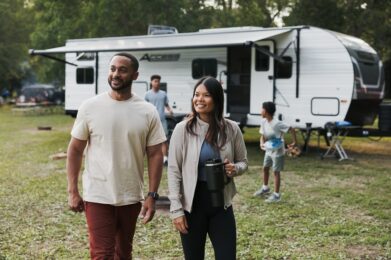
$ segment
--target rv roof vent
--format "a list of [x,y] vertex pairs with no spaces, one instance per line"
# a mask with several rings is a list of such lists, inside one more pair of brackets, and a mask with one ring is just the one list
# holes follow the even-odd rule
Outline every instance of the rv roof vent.
[[242,27],[234,27],[218,28],[200,29],[199,32],[209,33],[222,32],[226,32],[241,31],[258,30],[263,28],[264,27],[248,26],[244,26]]
[[148,28],[148,35],[153,35],[170,34],[174,34],[178,33],[178,30],[174,27],[162,25],[149,25]]

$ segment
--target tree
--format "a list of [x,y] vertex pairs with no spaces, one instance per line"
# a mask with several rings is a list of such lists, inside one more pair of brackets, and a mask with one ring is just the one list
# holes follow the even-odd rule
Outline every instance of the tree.
[[[71,0],[65,1],[31,0],[31,9],[34,13],[35,23],[35,28],[31,36],[31,46],[35,49],[45,49],[64,45],[67,39],[118,36],[125,36],[146,34],[148,25],[153,24],[174,26],[181,32],[197,31],[202,28],[224,27],[248,25],[268,26],[272,24],[275,17],[282,10],[283,4],[289,0],[253,0],[249,1],[217,0],[213,2],[202,0],[151,0],[147,1],[131,0],[118,1],[114,0]],[[40,81],[47,82],[59,81],[64,83],[64,64],[50,60],[35,57],[30,60]]]
[[364,39],[378,51],[384,60],[391,58],[391,1],[369,0],[330,0],[326,1],[320,0],[296,0],[290,15],[283,20],[288,25],[295,25],[304,24],[316,26],[348,34]]
[[28,37],[31,23],[28,23],[28,12],[24,5],[24,1],[20,0],[2,0],[0,3],[0,79],[0,88],[6,88],[12,92],[16,88],[20,87],[18,83],[28,75],[28,67],[26,70],[27,50]]
[[[147,33],[148,25],[153,24],[174,26],[181,32],[188,32],[197,31],[202,28],[212,28],[240,26],[256,26],[269,27],[276,26],[278,19],[284,16],[283,21],[286,25],[312,25],[353,35],[364,39],[378,50],[383,58],[391,56],[391,20],[391,2],[378,0],[229,0],[150,0],[146,1],[134,0],[70,0],[66,1],[50,0],[30,0],[31,10],[34,14],[34,31],[31,35],[31,48],[42,49],[65,45],[66,39],[116,36],[135,35],[142,35]],[[40,80],[49,82],[55,80],[63,81],[64,72],[64,65],[50,60],[33,58],[31,62],[36,70]],[[14,3],[24,2],[18,0]]]
[[[84,37],[87,33],[89,28],[82,23],[84,19],[80,19],[83,15],[83,8],[88,1],[78,0],[59,1],[35,0],[32,3],[31,10],[34,14],[35,28],[30,37],[31,39],[31,46],[35,49],[45,49],[64,45],[65,41],[70,38],[75,38]],[[59,82],[64,83],[64,64],[54,61],[37,57],[31,58],[31,63],[38,77],[39,81],[49,83]]]
[[260,26],[265,27],[271,27],[276,26],[276,19],[289,9],[291,5],[291,0],[238,0],[239,10],[238,15],[239,20],[239,24],[248,25]]
[[344,17],[343,9],[342,11],[338,4],[339,0],[330,0],[326,1],[322,0],[297,0],[294,4],[292,10],[289,15],[283,19],[284,23],[288,25],[309,25],[316,26],[333,30],[339,30],[343,26],[344,20],[343,15]]
[[[59,46],[63,46],[68,39],[133,35],[145,34],[149,24],[171,24],[180,23],[185,14],[184,9],[184,1],[168,0],[164,1],[158,0],[145,1],[131,0],[124,1],[108,0],[75,0],[63,1],[33,0],[31,9],[34,13],[35,23],[35,29],[31,36],[31,44],[34,49],[44,49]],[[32,57],[31,62],[36,72],[39,80],[43,82],[59,82],[64,83],[64,64],[54,61],[37,57]]]
[[353,0],[351,1],[347,1],[343,7],[345,18],[345,23],[343,29],[348,33],[364,39],[376,49],[381,55],[383,60],[391,59],[391,6],[391,1],[367,0]]

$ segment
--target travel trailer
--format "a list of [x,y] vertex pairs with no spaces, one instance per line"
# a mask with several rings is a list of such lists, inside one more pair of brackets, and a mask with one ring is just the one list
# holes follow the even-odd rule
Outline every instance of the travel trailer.
[[63,47],[41,50],[30,50],[30,55],[39,55],[59,60],[54,54],[65,54],[65,78],[66,94],[65,107],[66,113],[75,116],[79,106],[84,100],[110,89],[107,81],[109,61],[116,52],[130,52],[140,60],[140,75],[137,81],[133,82],[133,92],[142,97],[149,88],[149,79],[152,74],[161,74],[164,88],[167,92],[170,104],[178,120],[190,112],[193,88],[197,80],[206,75],[211,75],[221,81],[226,95],[225,110],[226,116],[236,121],[242,126],[259,126],[261,118],[260,113],[261,106],[264,101],[274,101],[277,106],[276,116],[295,127],[309,132],[314,129],[324,129],[328,122],[348,121],[355,126],[372,125],[381,109],[385,107],[383,128],[391,131],[390,106],[380,106],[384,95],[384,75],[382,63],[376,51],[364,41],[355,37],[311,26],[297,26],[277,28],[243,27],[231,28],[207,29],[191,33],[178,33],[135,36],[68,40]]

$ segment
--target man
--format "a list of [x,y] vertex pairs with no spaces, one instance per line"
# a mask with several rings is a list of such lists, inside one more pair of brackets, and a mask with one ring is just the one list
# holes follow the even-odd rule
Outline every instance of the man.
[[[111,58],[108,80],[111,89],[107,92],[98,95],[85,101],[80,107],[71,133],[72,137],[68,149],[67,169],[68,183],[68,202],[71,210],[77,212],[85,211],[88,227],[90,246],[90,254],[92,259],[131,259],[132,243],[137,219],[141,210],[144,225],[154,217],[155,207],[155,200],[159,198],[157,192],[162,172],[162,144],[166,139],[155,108],[131,92],[132,81],[138,78],[138,61],[133,55],[126,53],[118,53]],[[141,200],[143,200],[143,187],[144,157],[146,153],[148,161],[149,189],[148,195],[141,209]],[[78,178],[81,167],[84,148],[86,147],[85,169],[82,177],[83,183],[83,200],[78,189]]]
[[[160,119],[166,135],[167,138],[168,136],[168,128],[167,121],[165,115],[165,107],[172,117],[173,113],[173,112],[169,104],[169,103],[167,95],[165,91],[160,90],[160,84],[161,76],[159,75],[152,75],[151,78],[151,88],[145,95],[145,100],[151,103],[155,106],[158,111]],[[168,154],[168,142],[164,142],[162,146],[163,158],[163,164],[165,165],[167,164]]]

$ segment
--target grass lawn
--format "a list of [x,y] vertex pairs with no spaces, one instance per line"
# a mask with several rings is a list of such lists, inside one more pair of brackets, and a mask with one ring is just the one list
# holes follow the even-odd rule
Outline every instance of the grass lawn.
[[[259,151],[257,129],[247,129],[245,136],[250,164],[248,172],[235,180],[239,193],[235,198],[234,204],[238,233],[238,259],[391,259],[391,139],[385,138],[378,142],[362,138],[347,138],[343,145],[355,160],[340,162],[334,158],[320,159],[315,139],[307,154],[298,158],[287,158],[282,184],[282,200],[280,204],[268,205],[258,198],[253,198],[252,194],[261,184],[259,176],[263,154]],[[70,212],[67,207],[65,160],[51,160],[49,155],[66,151],[73,119],[62,114],[40,115],[25,115],[13,114],[10,107],[1,107],[0,113],[0,259],[88,259],[88,240],[84,215]],[[138,223],[134,244],[134,259],[182,259],[182,251],[178,234],[174,230],[168,216],[159,213],[151,224],[145,225]],[[159,194],[167,195],[166,174],[164,174]],[[209,241],[207,247],[207,259],[213,259],[213,253]],[[38,131],[37,126],[52,126],[52,131]]]

